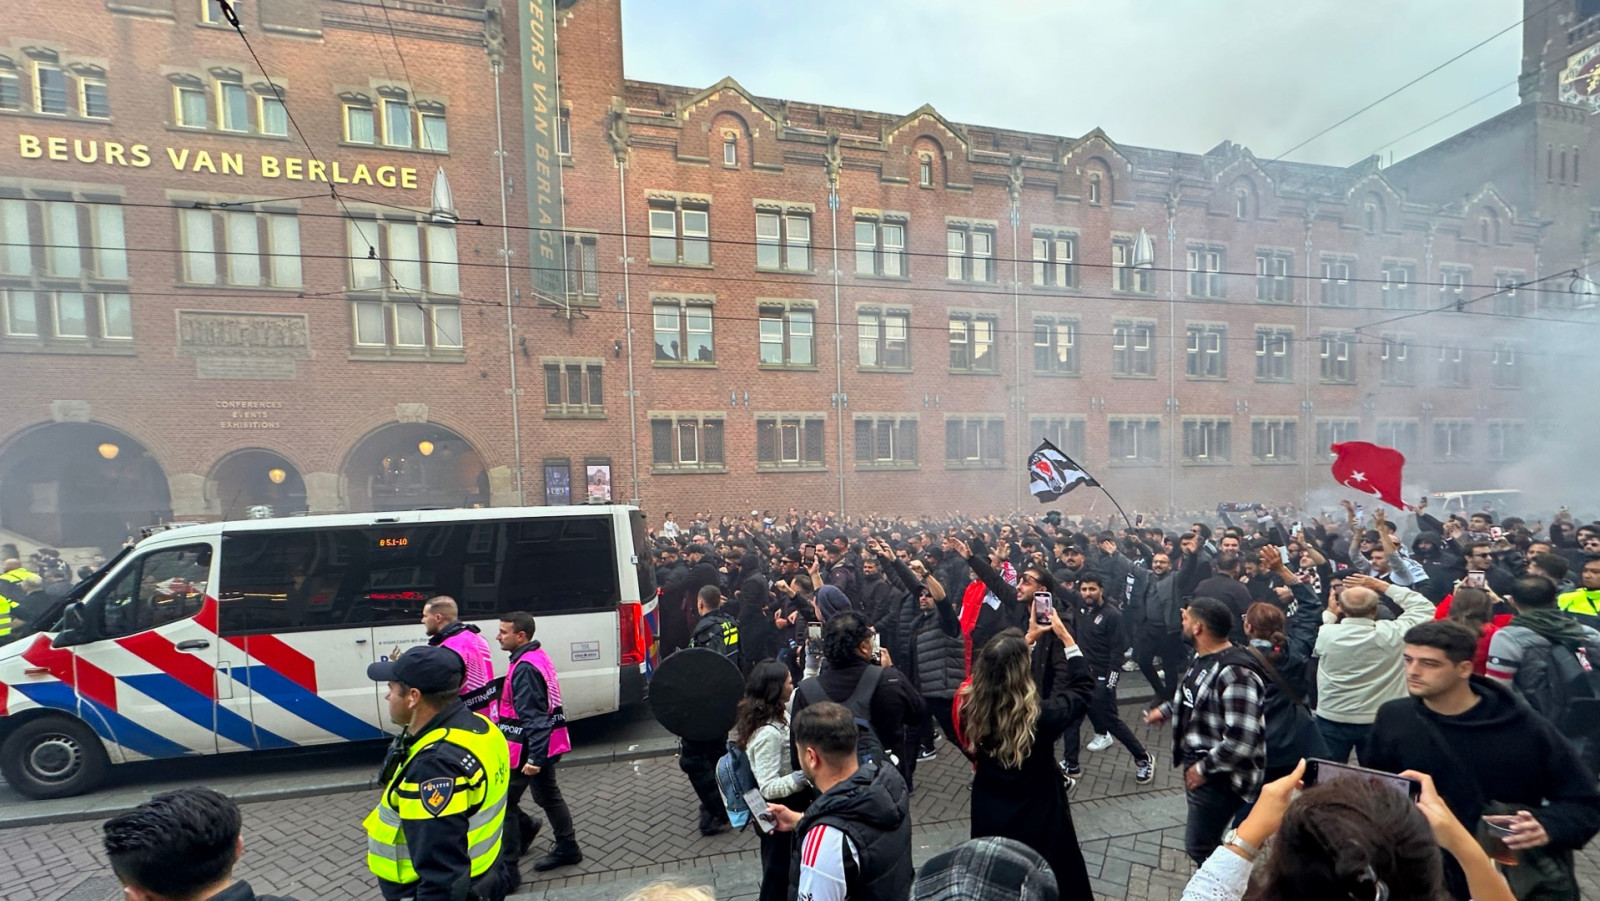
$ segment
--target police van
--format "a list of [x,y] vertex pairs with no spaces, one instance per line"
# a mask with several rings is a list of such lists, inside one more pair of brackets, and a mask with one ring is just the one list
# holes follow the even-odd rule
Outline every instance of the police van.
[[537,638],[557,665],[568,720],[603,714],[640,699],[653,661],[655,588],[643,513],[628,506],[465,509],[330,515],[171,526],[149,535],[80,584],[35,626],[23,627],[0,651],[0,770],[13,788],[32,798],[65,797],[93,789],[112,763],[386,738],[396,731],[382,699],[387,687],[367,680],[366,666],[428,640],[419,621],[424,601],[440,593],[457,599],[462,619],[478,626],[496,654],[497,675],[503,676],[508,660],[495,641],[499,614],[524,609],[537,617]]

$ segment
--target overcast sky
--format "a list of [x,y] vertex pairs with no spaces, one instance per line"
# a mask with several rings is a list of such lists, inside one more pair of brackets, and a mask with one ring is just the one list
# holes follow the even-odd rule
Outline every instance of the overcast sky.
[[[757,95],[890,112],[907,112],[929,102],[953,121],[1075,136],[1098,126],[1119,142],[1200,153],[1229,138],[1266,160],[1522,18],[1523,0],[937,0],[767,0],[623,0],[625,66],[627,77],[700,87],[730,75]],[[1378,150],[1402,158],[1515,104],[1521,29],[1513,30],[1290,156],[1292,160],[1349,165]],[[1492,96],[1397,144],[1394,139],[1491,91]]]

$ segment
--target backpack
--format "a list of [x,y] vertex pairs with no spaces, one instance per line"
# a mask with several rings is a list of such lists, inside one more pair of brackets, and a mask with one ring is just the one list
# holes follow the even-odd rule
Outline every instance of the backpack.
[[729,660],[738,667],[742,675],[747,674],[741,647],[739,624],[735,618],[723,611],[719,610],[706,616],[697,624],[690,643],[692,647],[708,648]]
[[[870,705],[877,686],[883,675],[883,667],[868,665],[854,690],[844,704],[850,711],[857,728],[857,754],[859,763],[875,762],[883,766],[897,766],[898,762],[886,749],[870,723]],[[815,676],[801,682],[798,691],[806,698],[808,705],[831,701]]]
[[1513,682],[1514,687],[1528,704],[1552,723],[1564,735],[1570,738],[1580,738],[1600,731],[1600,643],[1587,636],[1583,645],[1576,652],[1564,644],[1545,639],[1543,644],[1527,647]]
[[731,740],[727,742],[727,751],[718,761],[715,771],[716,778],[731,826],[742,830],[748,823],[752,815],[744,798],[745,793],[758,787],[747,754]]

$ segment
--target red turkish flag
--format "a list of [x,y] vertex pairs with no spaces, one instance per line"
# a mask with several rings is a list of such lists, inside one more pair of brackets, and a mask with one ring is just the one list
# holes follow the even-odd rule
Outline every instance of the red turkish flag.
[[1377,496],[1387,504],[1402,509],[1410,509],[1401,498],[1402,474],[1405,458],[1398,450],[1364,442],[1346,442],[1331,445],[1331,450],[1336,456],[1331,468],[1334,479],[1346,487]]

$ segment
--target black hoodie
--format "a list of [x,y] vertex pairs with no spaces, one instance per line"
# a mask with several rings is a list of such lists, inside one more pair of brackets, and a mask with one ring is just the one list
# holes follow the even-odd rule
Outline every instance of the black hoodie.
[[808,808],[795,831],[789,881],[791,899],[798,882],[805,837],[811,829],[824,824],[842,830],[854,847],[859,861],[856,881],[846,886],[850,901],[904,901],[909,895],[915,875],[912,862],[908,788],[895,768],[862,763],[853,775],[829,788]]
[[[1442,798],[1469,831],[1474,830],[1487,800],[1511,803],[1531,811],[1550,836],[1550,852],[1580,850],[1600,829],[1600,789],[1569,742],[1507,687],[1475,674],[1470,685],[1481,701],[1459,716],[1442,716],[1429,710],[1420,699],[1410,697],[1388,702],[1378,710],[1367,747],[1360,752],[1363,766],[1396,773],[1411,768],[1431,775]],[[1448,857],[1446,871],[1453,891],[1465,887],[1458,868]]]

